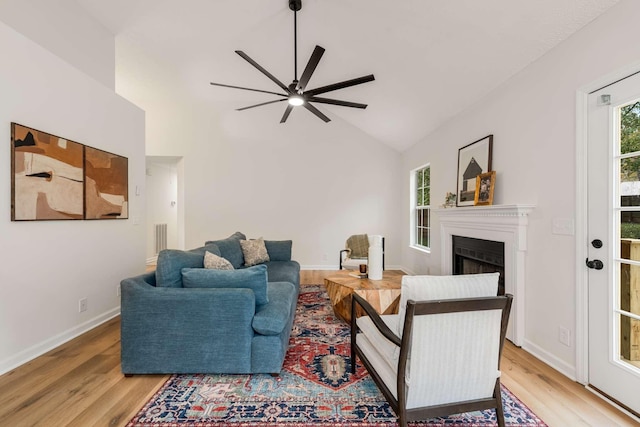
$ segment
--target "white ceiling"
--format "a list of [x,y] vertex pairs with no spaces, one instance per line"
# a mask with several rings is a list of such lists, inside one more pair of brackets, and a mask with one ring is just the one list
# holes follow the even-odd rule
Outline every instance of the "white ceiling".
[[[366,110],[319,104],[315,105],[333,120],[345,121],[400,152],[412,146],[447,120],[474,104],[502,83],[618,2],[613,0],[303,0],[302,10],[298,14],[298,77],[302,72],[315,45],[323,46],[326,51],[307,87],[309,89],[369,74],[375,74],[376,81],[322,95],[326,97],[369,104]],[[208,93],[208,102],[230,110],[276,99],[273,95],[209,86],[211,81],[278,92],[279,87],[233,52],[242,50],[287,85],[293,80],[293,14],[285,0],[75,0],[117,36],[118,44],[133,41],[159,62],[175,68],[175,72],[189,82],[185,87]],[[279,122],[285,108],[285,102],[234,113],[261,116]],[[284,126],[304,114],[320,121],[304,109],[292,113]]]

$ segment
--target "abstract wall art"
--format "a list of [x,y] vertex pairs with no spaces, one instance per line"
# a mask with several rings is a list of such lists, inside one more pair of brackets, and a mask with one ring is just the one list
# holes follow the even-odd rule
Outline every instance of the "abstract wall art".
[[85,146],[85,219],[128,219],[128,158],[87,146]]
[[129,214],[128,197],[128,162],[127,158],[15,123],[11,123],[11,221],[20,221],[86,219],[127,219]]
[[12,122],[11,127],[11,146],[12,186],[11,221],[83,219],[83,156],[84,145],[21,125]]

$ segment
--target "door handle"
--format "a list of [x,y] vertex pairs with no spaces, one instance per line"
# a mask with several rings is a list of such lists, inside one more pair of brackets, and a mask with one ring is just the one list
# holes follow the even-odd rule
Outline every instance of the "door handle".
[[604,265],[602,261],[598,259],[591,260],[591,262],[587,257],[586,262],[586,266],[589,268],[599,270],[603,269]]

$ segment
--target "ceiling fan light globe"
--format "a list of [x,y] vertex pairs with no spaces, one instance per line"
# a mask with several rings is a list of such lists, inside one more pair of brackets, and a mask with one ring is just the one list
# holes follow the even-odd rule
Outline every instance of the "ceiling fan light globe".
[[305,102],[303,97],[299,95],[293,95],[288,98],[288,103],[293,106],[300,106],[304,104],[304,102]]

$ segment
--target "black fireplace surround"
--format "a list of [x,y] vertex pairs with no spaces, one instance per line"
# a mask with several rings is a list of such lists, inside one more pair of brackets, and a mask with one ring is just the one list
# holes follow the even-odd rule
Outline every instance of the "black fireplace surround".
[[504,278],[505,274],[504,267],[504,242],[493,241],[460,236],[452,235],[452,242],[453,261],[452,270],[454,275],[463,274],[474,274],[496,272],[500,272],[498,295],[505,295],[505,289]]

